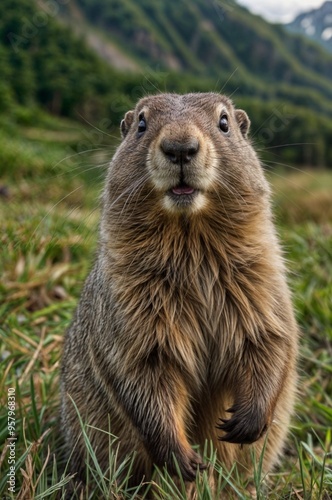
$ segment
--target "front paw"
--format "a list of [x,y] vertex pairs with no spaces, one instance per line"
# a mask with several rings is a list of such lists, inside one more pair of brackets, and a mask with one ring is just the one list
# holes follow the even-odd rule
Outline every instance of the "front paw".
[[260,439],[266,432],[269,426],[270,420],[262,410],[257,407],[244,408],[236,404],[227,411],[233,414],[230,419],[219,419],[222,423],[217,425],[217,428],[225,432],[224,436],[219,437],[219,440],[232,443],[245,444],[250,444]]
[[202,471],[206,469],[206,465],[204,465],[201,458],[194,450],[191,449],[187,450],[183,450],[173,453],[173,464],[169,467],[171,474],[177,474],[177,470],[175,464],[175,460],[179,467],[182,476],[185,481],[194,481],[197,475],[197,472]]

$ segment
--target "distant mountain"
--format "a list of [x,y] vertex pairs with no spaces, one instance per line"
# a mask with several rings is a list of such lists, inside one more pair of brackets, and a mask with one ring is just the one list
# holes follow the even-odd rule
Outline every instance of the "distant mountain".
[[326,2],[319,8],[310,10],[297,16],[295,20],[285,26],[290,32],[302,34],[321,44],[326,49],[332,53],[332,0]]
[[41,107],[54,114],[83,120],[117,126],[125,112],[143,95],[157,92],[220,91],[234,98],[236,105],[248,110],[252,123],[252,135],[257,145],[268,146],[273,159],[288,163],[332,166],[332,111],[332,56],[314,42],[297,35],[290,34],[280,25],[270,24],[258,16],[253,15],[233,1],[177,0],[76,0],[56,2],[57,8],[47,0],[0,0],[0,131],[2,118],[16,120],[16,116],[24,117],[24,111],[14,112],[17,106],[32,112],[35,107]]
[[[97,51],[99,46],[99,54],[115,66],[134,66],[143,74],[147,67],[174,72],[185,72],[199,77],[204,76],[226,84],[225,93],[237,89],[237,95],[256,95],[263,99],[276,98],[307,105],[332,117],[332,57],[317,45],[289,33],[281,25],[273,25],[239,5],[233,0],[222,1],[190,0],[113,0],[70,0],[62,10],[62,16],[77,30],[81,29],[81,34]],[[329,102],[322,103],[323,95]],[[116,48],[116,57],[111,58]]]

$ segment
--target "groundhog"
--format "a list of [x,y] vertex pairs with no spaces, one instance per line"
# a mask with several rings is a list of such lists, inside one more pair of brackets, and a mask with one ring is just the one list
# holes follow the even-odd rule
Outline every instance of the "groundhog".
[[191,446],[198,445],[201,452],[206,440],[212,441],[223,468],[230,470],[235,463],[245,478],[253,474],[253,450],[258,458],[264,445],[263,474],[274,467],[282,451],[293,407],[296,387],[297,328],[294,317],[282,254],[271,215],[270,190],[258,158],[247,136],[250,122],[246,112],[236,109],[227,97],[214,93],[193,93],[188,95],[161,94],[142,98],[134,110],[128,111],[121,123],[122,141],[110,164],[103,194],[99,242],[94,266],[84,286],[73,322],[65,337],[61,376],[62,398],[62,424],[71,456],[71,471],[84,476],[86,453],[75,405],[88,429],[91,443],[103,471],[109,467],[110,430],[118,439],[118,464],[129,454],[136,453],[131,474],[131,485],[151,480],[155,465],[176,476],[175,458],[184,480],[191,483],[205,466],[201,457]]

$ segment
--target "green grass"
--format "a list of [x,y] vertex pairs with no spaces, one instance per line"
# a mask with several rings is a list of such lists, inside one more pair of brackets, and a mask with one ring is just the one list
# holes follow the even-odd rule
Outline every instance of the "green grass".
[[[78,129],[69,122],[47,121],[41,117],[32,125],[29,117],[19,115],[16,123],[3,123],[0,133],[0,186],[6,186],[8,196],[0,196],[1,230],[0,337],[0,382],[1,386],[0,435],[3,450],[0,456],[0,498],[10,498],[6,485],[9,459],[7,417],[7,388],[14,388],[16,393],[16,493],[11,498],[60,498],[69,480],[59,425],[59,364],[63,335],[70,322],[85,277],[91,264],[95,248],[99,215],[98,202],[104,168],[95,166],[107,162],[113,152],[114,140],[104,134],[94,141],[91,128]],[[332,203],[331,199],[332,173],[316,172],[289,174],[281,172],[270,176],[275,192],[275,208],[280,234],[289,264],[291,285],[298,319],[302,331],[301,346],[299,398],[285,455],[278,469],[265,481],[261,476],[258,456],[254,481],[258,491],[258,498],[287,499],[329,499],[332,494],[332,309],[331,305],[332,289]],[[135,492],[129,491],[124,480],[119,475],[124,464],[118,463],[115,454],[110,457],[110,474],[103,478],[85,434],[89,461],[90,493],[84,498],[135,498]],[[230,476],[217,461],[213,450],[207,445],[203,453],[208,464],[220,473],[215,495],[210,489],[207,471],[197,477],[196,485],[199,499],[210,499],[222,497],[225,486],[233,489],[237,498],[248,498],[235,467]],[[181,480],[175,483],[164,470],[160,472],[155,488],[159,499],[186,498]],[[81,153],[76,146],[80,141],[87,142],[91,153]]]

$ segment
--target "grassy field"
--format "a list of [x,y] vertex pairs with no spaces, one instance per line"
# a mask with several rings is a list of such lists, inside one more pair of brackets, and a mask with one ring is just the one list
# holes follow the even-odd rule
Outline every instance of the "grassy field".
[[[112,154],[115,139],[93,129],[77,129],[69,122],[49,122],[42,115],[31,126],[7,123],[0,130],[0,169],[1,257],[0,312],[1,316],[0,379],[1,408],[0,413],[0,436],[2,452],[0,458],[0,497],[23,499],[62,498],[68,479],[58,424],[59,378],[59,362],[64,331],[68,326],[94,253],[99,215],[98,199],[106,163]],[[268,174],[273,185],[276,218],[290,268],[289,280],[293,291],[298,320],[302,330],[299,398],[285,456],[279,468],[264,481],[257,468],[255,479],[259,498],[286,499],[332,499],[332,272],[332,172],[309,171],[303,172],[293,170],[291,174],[280,171]],[[106,492],[111,491],[110,498],[134,498],[117,479],[117,464],[113,463],[111,479],[99,478],[99,486],[85,498],[106,498]],[[160,499],[186,498],[164,473],[160,488]],[[230,481],[237,498],[246,498],[246,491],[234,472],[230,479],[215,462],[221,478],[220,488]],[[7,481],[11,457],[16,460],[15,494],[9,494]],[[204,474],[197,481],[200,499],[213,499]],[[8,414],[15,411],[15,430],[12,419],[8,428]],[[15,410],[12,404],[14,395],[16,399]],[[92,468],[98,477],[97,465]]]

